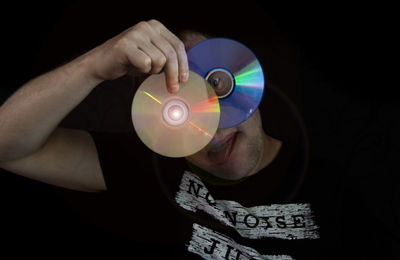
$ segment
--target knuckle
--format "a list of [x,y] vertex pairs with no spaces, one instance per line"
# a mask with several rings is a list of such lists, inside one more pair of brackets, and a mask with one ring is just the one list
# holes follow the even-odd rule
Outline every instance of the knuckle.
[[136,29],[135,28],[131,29],[128,33],[127,36],[133,40],[138,40],[140,37],[140,32]]
[[166,62],[166,58],[164,56],[161,56],[157,57],[154,61],[154,66],[157,67],[163,67]]
[[149,25],[146,21],[142,21],[138,23],[134,26],[134,27],[140,30],[146,30],[149,26]]
[[123,37],[119,39],[118,39],[114,45],[113,47],[118,51],[122,52],[126,51],[127,48],[129,44],[127,38]]
[[179,52],[185,52],[185,47],[184,43],[180,40],[176,43],[176,47]]
[[152,19],[149,21],[148,22],[149,24],[153,29],[154,30],[158,33],[162,33],[160,32],[164,30],[164,25],[160,22],[158,20]]
[[166,57],[167,55],[168,59],[173,61],[176,60],[176,53],[174,49],[172,48],[167,48],[166,53]]
[[143,62],[143,64],[141,68],[141,71],[145,73],[146,73],[150,72],[151,68],[151,59],[149,57],[145,57],[147,58],[144,58],[142,62]]
[[160,23],[159,21],[155,19],[152,19],[148,21],[148,23],[154,26],[160,27],[159,26],[161,25],[161,21]]

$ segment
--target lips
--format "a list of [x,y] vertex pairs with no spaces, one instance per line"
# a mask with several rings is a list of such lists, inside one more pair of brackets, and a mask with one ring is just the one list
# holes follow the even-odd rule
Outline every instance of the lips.
[[209,148],[208,152],[208,156],[212,162],[219,165],[223,164],[227,162],[230,156],[234,142],[236,138],[236,133],[233,133],[225,138],[225,139]]

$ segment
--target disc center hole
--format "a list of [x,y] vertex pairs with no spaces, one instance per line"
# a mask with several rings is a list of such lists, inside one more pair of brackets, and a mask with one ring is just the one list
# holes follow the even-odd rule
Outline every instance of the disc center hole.
[[228,96],[232,91],[234,86],[234,82],[233,77],[230,72],[229,72],[224,69],[219,68],[211,71],[210,71],[206,77],[207,82],[208,81],[215,91],[218,98],[223,98]]
[[182,118],[183,114],[183,110],[181,106],[177,105],[172,105],[168,110],[168,114],[169,118],[176,121]]
[[189,114],[189,110],[187,105],[183,102],[182,101],[177,99],[174,99],[167,102],[162,110],[162,115],[164,120],[168,125],[173,126],[177,126],[181,125],[187,121]]

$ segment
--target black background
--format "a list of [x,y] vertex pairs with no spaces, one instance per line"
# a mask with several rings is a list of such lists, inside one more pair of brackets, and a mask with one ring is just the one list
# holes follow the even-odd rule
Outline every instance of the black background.
[[[308,88],[308,100],[320,100],[319,103],[336,104],[336,96],[342,96],[347,108],[355,108],[349,112],[366,119],[374,108],[388,107],[384,120],[394,120],[397,116],[396,88],[398,84],[390,80],[394,69],[388,68],[394,58],[391,48],[394,31],[391,25],[394,19],[389,7],[369,5],[327,4],[273,4],[268,1],[223,2],[218,3],[210,1],[139,4],[135,1],[80,1],[25,2],[2,3],[1,30],[1,73],[0,102],[4,101],[11,93],[30,79],[56,67],[94,47],[139,21],[157,18],[174,31],[186,28],[194,28],[214,35],[235,38],[249,46],[264,63],[268,65],[268,56],[261,48],[272,32],[282,38],[282,44],[287,44],[292,53],[301,87]],[[0,170],[0,235],[1,239],[0,250],[17,246],[13,253],[48,254],[50,249],[75,252],[74,247],[87,248],[103,252],[97,241],[104,243],[110,238],[90,224],[86,223],[50,186]],[[324,118],[326,111],[307,102],[304,111],[313,111],[315,118]],[[332,137],[328,143],[347,142],[353,135],[345,135]],[[348,156],[337,161],[347,163],[353,152],[350,148],[345,152]],[[329,149],[325,147],[327,158],[341,149]],[[278,31],[270,30],[263,24],[267,22],[274,24]],[[327,112],[335,115],[339,108],[334,106]],[[329,89],[325,97],[321,98],[321,89]],[[324,140],[316,129],[316,140]],[[283,89],[291,97],[293,89]],[[354,129],[362,128],[359,123]],[[398,220],[394,219],[395,224],[398,228]]]

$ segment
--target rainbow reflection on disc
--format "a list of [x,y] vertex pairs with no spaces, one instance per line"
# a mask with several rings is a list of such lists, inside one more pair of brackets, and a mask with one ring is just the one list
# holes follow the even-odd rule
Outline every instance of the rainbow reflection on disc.
[[219,128],[228,128],[239,124],[246,120],[254,113],[261,101],[264,90],[264,78],[263,71],[259,62],[253,52],[244,45],[236,41],[225,38],[211,38],[197,44],[188,51],[189,68],[203,77],[207,79],[213,73],[218,70],[233,78],[233,85],[231,91],[223,95],[218,95],[221,109],[221,115]]
[[183,157],[191,155],[199,151],[203,148],[210,142],[218,128],[220,116],[220,108],[218,98],[213,89],[204,78],[194,72],[189,71],[189,80],[185,83],[180,84],[180,91],[176,94],[170,94],[167,90],[164,73],[149,76],[140,86],[135,94],[132,105],[132,119],[135,130],[142,142],[153,151],[164,156],[171,157]]

